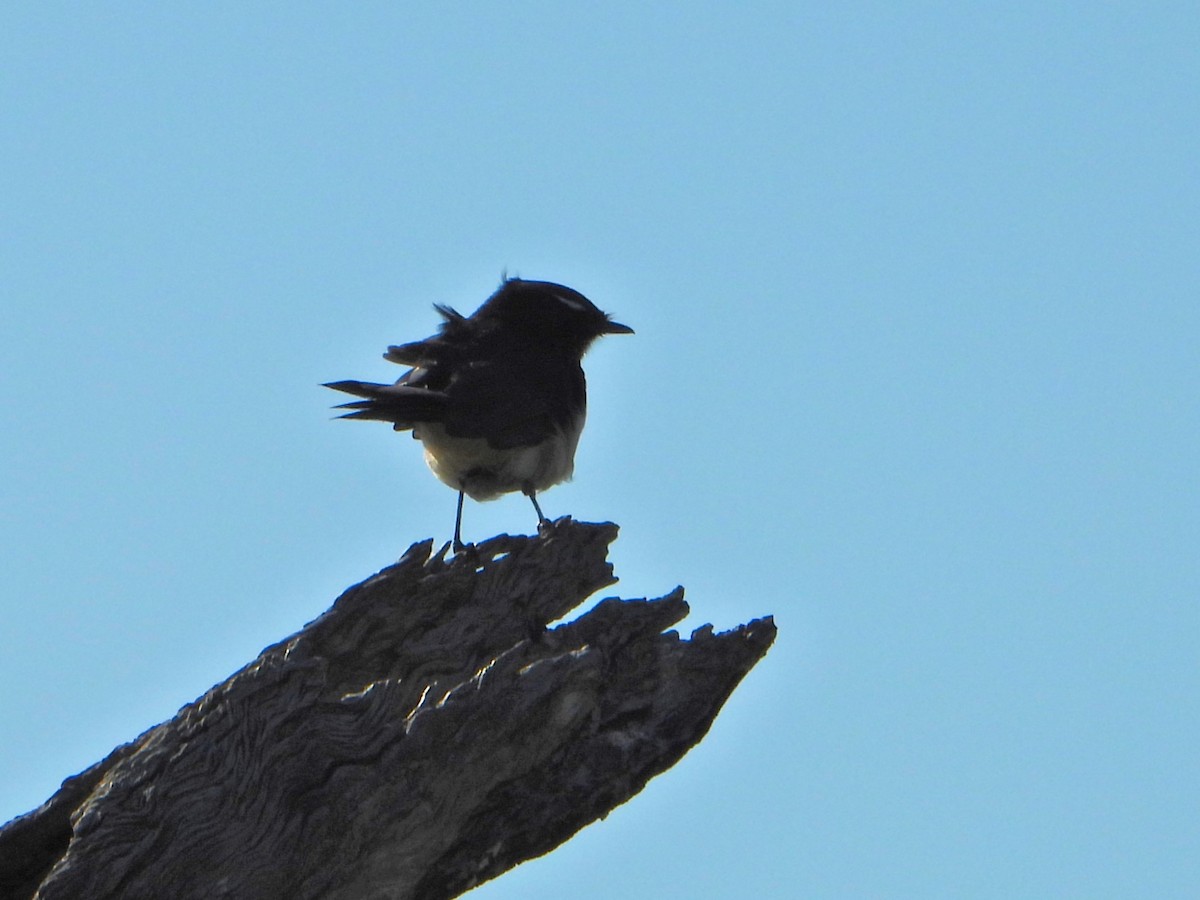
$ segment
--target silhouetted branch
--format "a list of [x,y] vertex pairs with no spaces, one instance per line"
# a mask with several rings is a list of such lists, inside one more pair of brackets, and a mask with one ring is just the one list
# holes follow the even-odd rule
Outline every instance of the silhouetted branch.
[[46,805],[0,828],[0,888],[3,897],[53,900],[265,898],[450,898],[556,846],[639,791],[650,778],[671,766],[704,735],[729,693],[769,647],[776,631],[769,617],[719,635],[706,626],[687,640],[663,631],[688,613],[679,588],[659,600],[605,600],[570,624],[543,629],[614,580],[606,556],[617,527],[562,519],[534,538],[500,536],[447,561],[426,542],[412,546],[398,563],[344,592],[330,610],[161,724],[67,783]]

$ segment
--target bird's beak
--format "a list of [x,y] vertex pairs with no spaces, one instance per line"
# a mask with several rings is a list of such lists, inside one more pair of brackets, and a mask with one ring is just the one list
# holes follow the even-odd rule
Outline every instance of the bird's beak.
[[635,333],[633,329],[626,325],[615,322],[609,321],[604,329],[603,334],[631,334]]

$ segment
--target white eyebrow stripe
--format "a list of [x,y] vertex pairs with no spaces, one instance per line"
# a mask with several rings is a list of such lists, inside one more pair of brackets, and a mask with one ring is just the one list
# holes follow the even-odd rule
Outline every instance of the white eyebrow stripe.
[[564,304],[573,309],[578,311],[582,311],[586,308],[583,303],[576,299],[571,297],[559,294],[553,295]]

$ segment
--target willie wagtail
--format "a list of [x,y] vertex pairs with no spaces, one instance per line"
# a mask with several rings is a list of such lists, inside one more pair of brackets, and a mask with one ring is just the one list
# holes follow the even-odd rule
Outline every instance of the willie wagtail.
[[461,523],[464,494],[479,502],[519,490],[532,500],[540,524],[546,521],[535,494],[572,477],[576,447],[586,418],[586,383],[580,360],[593,341],[602,335],[632,333],[632,329],[611,319],[577,291],[559,284],[510,278],[473,314],[467,318],[447,306],[434,305],[444,320],[437,336],[387,349],[384,359],[412,367],[392,385],[348,380],[324,385],[363,399],[336,407],[351,410],[341,418],[390,421],[396,431],[411,430],[413,438],[422,441],[426,463],[439,479],[459,492],[453,547],[462,550]]

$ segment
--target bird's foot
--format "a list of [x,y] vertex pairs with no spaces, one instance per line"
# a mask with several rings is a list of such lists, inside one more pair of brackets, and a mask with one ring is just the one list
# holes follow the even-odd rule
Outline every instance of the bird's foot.
[[548,630],[544,622],[536,620],[529,620],[525,621],[526,636],[529,641],[531,646],[538,646],[544,643],[548,634]]

